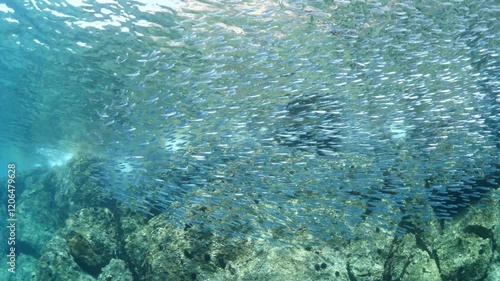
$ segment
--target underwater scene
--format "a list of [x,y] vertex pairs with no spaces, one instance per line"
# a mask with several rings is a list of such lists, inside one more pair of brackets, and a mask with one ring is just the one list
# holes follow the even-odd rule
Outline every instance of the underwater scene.
[[499,281],[500,271],[500,4],[497,0],[27,0],[0,0],[0,101],[1,259],[0,280],[200,281],[305,281],[312,280],[365,281]]

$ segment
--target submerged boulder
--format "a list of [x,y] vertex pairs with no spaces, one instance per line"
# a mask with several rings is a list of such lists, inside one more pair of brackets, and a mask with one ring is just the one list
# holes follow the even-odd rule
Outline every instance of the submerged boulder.
[[109,264],[112,259],[117,257],[121,253],[120,238],[120,232],[118,222],[114,215],[107,208],[91,208],[89,209],[83,209],[77,212],[66,221],[66,226],[58,231],[46,248],[40,260],[35,273],[37,280],[85,280],[83,279],[66,278],[68,276],[76,276],[90,280],[97,278],[105,266]]

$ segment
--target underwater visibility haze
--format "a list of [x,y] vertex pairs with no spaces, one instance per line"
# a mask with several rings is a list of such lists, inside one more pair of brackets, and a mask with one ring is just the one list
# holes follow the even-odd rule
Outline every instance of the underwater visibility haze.
[[[95,196],[110,208],[114,203],[152,218],[161,215],[178,228],[199,228],[220,237],[265,240],[287,245],[318,245],[369,238],[373,229],[395,237],[428,230],[431,219],[443,224],[452,221],[498,188],[500,180],[500,85],[499,2],[492,0],[448,1],[332,1],[281,0],[277,1],[107,0],[4,1],[0,2],[0,105],[2,125],[0,139],[0,177],[7,176],[7,163],[15,163],[20,177],[62,167],[90,156],[89,168],[77,176],[93,183],[103,195]],[[23,193],[33,188],[25,183]]]

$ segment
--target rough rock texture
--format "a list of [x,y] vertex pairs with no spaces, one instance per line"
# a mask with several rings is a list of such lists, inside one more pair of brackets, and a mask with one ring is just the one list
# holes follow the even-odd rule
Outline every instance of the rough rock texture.
[[[485,280],[491,270],[491,276],[498,270],[493,259],[495,252],[493,231],[489,230],[488,211],[480,208],[458,218],[454,222],[448,223],[440,230],[417,231],[396,237],[375,230],[371,240],[354,240],[348,246],[340,245],[334,247],[326,245],[301,247],[261,240],[232,240],[214,236],[211,232],[189,227],[178,229],[161,216],[154,217],[142,227],[135,227],[145,220],[123,217],[117,221],[108,209],[83,209],[68,220],[67,225],[51,243],[65,243],[54,247],[49,247],[40,261],[36,276],[64,278],[81,274],[87,278],[111,276],[131,269],[136,280],[219,280],[419,280]],[[127,225],[125,252],[119,266],[110,264],[115,250],[119,252],[117,223]],[[95,228],[89,232],[78,232],[82,228],[91,229]],[[118,278],[130,278],[130,272]],[[112,268],[125,268],[116,271]]]
[[441,279],[436,261],[433,257],[432,253],[429,252],[428,248],[423,245],[419,245],[422,243],[419,237],[410,233],[403,237],[394,239],[389,255],[384,264],[384,269],[383,280],[418,280],[441,281]]
[[103,182],[96,180],[98,177],[99,169],[96,165],[100,159],[86,155],[79,155],[71,160],[68,165],[61,168],[57,176],[57,188],[55,189],[54,200],[57,209],[68,216],[83,208],[90,207],[98,207],[103,206],[104,198],[103,190],[102,186]]
[[440,223],[434,216],[417,222],[409,220],[399,225],[405,225],[409,230],[405,235],[387,235],[385,239],[381,238],[377,231],[369,234],[373,237],[369,240],[360,240],[352,242],[347,249],[347,269],[351,280],[450,280],[484,280],[491,274],[495,274],[498,262],[498,253],[496,247],[499,231],[495,226],[498,222],[500,210],[498,196],[498,191],[493,191],[490,197],[485,197],[479,204],[456,216],[454,220]]
[[491,198],[484,198],[478,206],[474,206],[459,218],[455,221],[448,223],[440,236],[436,237],[432,245],[432,247],[438,257],[443,280],[484,280],[487,276],[495,256],[498,255],[496,247],[496,242],[499,238],[497,229],[499,209],[498,199],[495,199],[497,191],[493,191]]
[[444,280],[483,280],[487,275],[492,256],[492,244],[489,238],[483,238],[471,233],[464,232],[465,228],[460,231],[451,231],[438,238],[434,246],[439,260],[442,275]]
[[56,235],[48,244],[45,252],[39,260],[36,271],[33,275],[33,280],[40,281],[78,280],[87,281],[95,281],[95,278],[84,272],[82,270],[74,260],[66,243],[65,239]]
[[280,244],[274,244],[268,241],[248,241],[227,239],[223,240],[219,237],[215,237],[209,232],[191,228],[180,229],[173,227],[164,217],[159,216],[152,219],[148,224],[127,239],[126,251],[134,270],[142,280],[333,280],[348,280],[345,259],[341,253],[328,247],[303,247]]
[[101,269],[108,264],[111,259],[117,256],[120,252],[121,248],[119,244],[119,227],[118,222],[110,210],[103,208],[92,208],[88,209],[82,209],[69,218],[66,223],[66,227],[59,232],[64,237],[73,257],[82,268],[93,275],[98,275]]
[[[102,206],[101,195],[96,182],[91,180],[89,176],[96,159],[86,156],[81,156],[74,159],[66,166],[54,167],[49,170],[37,169],[26,175],[22,175],[17,195],[16,214],[20,219],[16,225],[16,255],[28,255],[34,259],[39,259],[44,252],[44,248],[60,228],[64,226],[65,220],[71,215],[85,207],[94,206]],[[18,276],[23,274],[30,275],[32,270],[27,269],[26,273],[21,267],[18,272]],[[3,237],[5,236],[9,232],[2,232]],[[94,218],[90,215],[89,219]]]
[[112,259],[109,264],[105,267],[103,268],[102,272],[97,279],[99,281],[132,281],[133,279],[132,273],[130,271],[127,267],[126,263],[122,260],[116,259]]
[[379,280],[384,272],[384,261],[387,259],[391,244],[393,234],[379,229],[375,229],[370,232],[368,232],[371,236],[370,240],[362,239],[364,240],[357,240],[356,243],[350,243],[346,248],[346,254],[347,258],[346,269],[350,278],[355,278],[360,281],[372,281]]
[[[32,278],[33,273],[36,268],[38,261],[34,256],[21,254],[17,256],[17,263],[16,267],[17,267],[15,275],[9,274],[10,276],[14,278],[8,279],[13,281],[22,280],[31,280]],[[2,264],[5,264],[2,259]]]
[[288,245],[278,245],[264,241],[260,241],[252,244],[252,251],[245,255],[241,255],[230,264],[235,269],[233,276],[224,276],[218,280],[297,280],[349,280],[346,265],[345,257],[337,251],[329,247],[306,247],[306,248]]
[[105,266],[114,258],[121,253],[121,249],[119,235],[120,231],[118,221],[108,209],[104,208],[91,208],[80,210],[68,219],[65,227],[59,230],[47,247],[44,254],[41,259],[36,271],[37,280],[44,280],[49,277],[59,280],[70,280],[65,277],[75,275],[74,270],[89,277],[97,277]]
[[48,243],[63,221],[54,205],[54,191],[58,185],[55,183],[57,175],[56,172],[47,172],[37,171],[26,178],[25,185],[29,187],[19,196],[19,200],[17,204],[17,217],[23,219],[18,221],[17,226],[16,248],[18,255],[22,253],[33,257],[37,259],[41,256],[44,246]]
[[[465,210],[450,221],[439,221],[433,216],[422,218],[407,218],[390,230],[373,227],[369,217],[359,225],[365,232],[364,237],[349,240],[338,237],[331,242],[300,245],[299,241],[263,239],[254,236],[249,239],[221,237],[200,224],[186,224],[180,228],[161,215],[153,217],[135,213],[121,206],[111,209],[100,207],[81,208],[72,213],[54,234],[41,255],[32,279],[45,281],[56,280],[211,280],[215,281],[252,280],[323,280],[370,281],[423,280],[438,281],[479,280],[496,281],[500,275],[500,258],[497,247],[500,231],[498,224],[500,217],[500,192],[494,189],[489,196],[485,196],[479,203]],[[38,177],[44,181],[32,181],[37,193],[49,202],[51,197],[47,190],[60,190],[66,182],[58,181],[60,174],[48,173]],[[34,203],[23,211],[23,215],[31,221],[46,219],[52,229],[57,229],[59,220],[47,215],[46,209],[51,207],[44,202]],[[22,231],[38,231],[42,234],[41,238],[32,233],[22,234],[40,250],[50,233],[43,232],[42,223],[34,223]],[[75,201],[71,206],[84,206],[89,199],[85,197],[79,202],[78,189],[68,190],[68,197]],[[23,255],[18,259],[21,264],[23,256],[34,261],[35,255]],[[58,206],[69,206],[58,202],[52,210],[60,210]],[[24,204],[31,200],[28,195]],[[400,229],[408,230],[405,235]]]
[[179,229],[167,222],[163,216],[157,216],[149,221],[149,223],[140,229],[126,239],[125,249],[133,270],[142,280],[194,280],[202,272],[206,271],[213,272],[226,267],[229,257],[233,253],[221,252],[211,240],[211,233],[207,232],[199,232],[193,229]]
[[490,269],[487,278],[484,280],[487,281],[495,281],[500,280],[500,263],[498,260],[494,263],[493,263]]

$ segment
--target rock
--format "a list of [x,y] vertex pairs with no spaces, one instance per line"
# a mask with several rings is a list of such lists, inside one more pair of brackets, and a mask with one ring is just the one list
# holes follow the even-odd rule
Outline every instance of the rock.
[[121,252],[121,247],[119,243],[119,227],[113,214],[107,208],[90,208],[78,211],[66,221],[66,226],[57,232],[45,250],[36,271],[37,280],[80,280],[66,277],[68,276],[84,276],[91,281],[98,276],[106,265]]
[[439,258],[440,269],[444,280],[483,280],[487,275],[488,269],[490,265],[493,251],[490,239],[481,238],[474,234],[454,231],[451,231],[438,238],[435,244],[436,253]]
[[190,280],[190,276],[197,274],[198,269],[191,260],[194,254],[190,248],[189,242],[183,238],[184,234],[182,230],[176,228],[167,222],[163,216],[157,216],[149,221],[149,223],[136,231],[127,238],[125,248],[132,270],[141,278],[138,280]]
[[489,196],[482,199],[479,204],[475,205],[469,209],[469,211],[450,223],[446,224],[442,235],[435,239],[432,246],[439,260],[441,274],[444,280],[484,280],[488,274],[488,272],[495,254],[495,237],[499,215],[499,208],[498,201],[495,196],[496,191]]
[[133,277],[132,274],[128,268],[126,263],[122,260],[116,259],[112,259],[109,264],[105,267],[103,269],[97,280],[100,281],[133,281]]
[[71,280],[92,281],[96,281],[92,276],[83,272],[70,254],[70,250],[65,241],[62,237],[55,236],[48,244],[44,253],[38,262],[37,268],[33,276],[34,281],[50,281]]
[[440,274],[435,258],[426,245],[423,245],[421,238],[411,233],[407,233],[405,236],[399,239],[397,237],[392,245],[390,254],[384,264],[384,271],[383,280],[400,280],[417,281],[421,280],[438,281],[442,281]]
[[83,208],[94,207],[103,207],[105,195],[103,186],[105,183],[99,180],[100,176],[99,168],[97,165],[100,159],[86,155],[77,155],[69,162],[67,166],[60,167],[57,174],[56,183],[56,187],[54,197],[56,206],[63,214],[70,215]]
[[67,244],[74,259],[80,266],[84,270],[94,276],[98,275],[104,266],[106,266],[112,258],[116,257],[121,248],[119,245],[119,228],[118,223],[111,211],[105,208],[91,208],[87,209],[83,209],[77,212],[66,221],[66,227],[59,232],[61,236],[65,238]]
[[22,218],[22,223],[17,223],[17,228],[16,247],[17,253],[23,253],[37,259],[41,256],[43,249],[63,222],[58,212],[48,211],[46,210],[54,210],[54,198],[53,196],[55,187],[54,182],[57,173],[40,170],[36,170],[26,177],[26,185],[30,187],[24,190],[23,194],[18,195],[19,201],[16,207],[17,217]]

